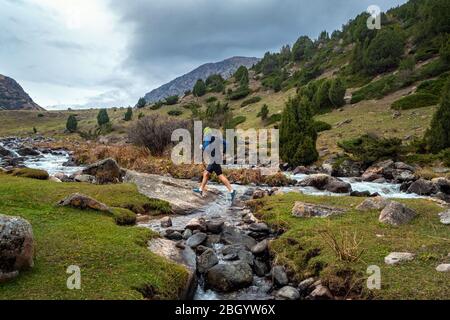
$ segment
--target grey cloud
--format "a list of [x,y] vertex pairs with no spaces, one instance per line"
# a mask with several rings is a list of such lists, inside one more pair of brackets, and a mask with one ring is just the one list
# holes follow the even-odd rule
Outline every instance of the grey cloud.
[[63,50],[71,50],[82,51],[85,49],[82,45],[76,44],[78,43],[62,40],[47,40],[45,43],[49,46],[57,48]]

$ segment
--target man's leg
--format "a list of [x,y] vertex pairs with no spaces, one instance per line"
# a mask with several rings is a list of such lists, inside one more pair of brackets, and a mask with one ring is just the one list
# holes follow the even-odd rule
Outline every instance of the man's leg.
[[206,190],[206,186],[208,182],[210,174],[209,172],[205,170],[203,174],[203,178],[200,189],[203,192],[207,191]]
[[233,189],[229,181],[225,175],[222,174],[218,176],[219,180],[224,184],[229,191],[230,193],[234,190]]

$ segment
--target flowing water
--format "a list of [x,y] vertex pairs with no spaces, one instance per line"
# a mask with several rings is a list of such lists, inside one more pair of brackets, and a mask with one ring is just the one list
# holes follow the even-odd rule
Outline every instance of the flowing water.
[[[231,207],[226,196],[226,190],[223,186],[212,184],[211,187],[221,191],[217,199],[206,207],[202,208],[190,215],[178,216],[172,217],[173,229],[183,229],[191,219],[202,217],[207,220],[217,218],[224,220],[226,225],[234,226],[238,228],[242,228],[242,214],[248,210],[243,207]],[[271,281],[263,277],[254,276],[253,284],[249,287],[241,290],[226,294],[204,289],[202,277],[200,278],[199,285],[196,293],[194,299],[201,300],[224,300],[228,299],[247,300],[264,300],[272,298],[270,291],[272,286]],[[57,150],[45,153],[41,153],[37,156],[31,156],[25,157],[23,164],[28,167],[45,170],[51,175],[60,172],[69,175],[82,169],[81,167],[72,167],[63,165],[71,158],[69,152]],[[389,198],[418,198],[418,195],[401,192],[399,184],[385,183],[359,182],[354,178],[342,178],[342,180],[351,184],[353,190],[358,191],[368,191],[372,193],[378,192],[381,196]],[[294,186],[281,188],[283,192],[299,191],[305,194],[312,195],[320,195],[341,196],[346,194],[335,194],[325,191],[320,191],[311,187],[302,187]],[[140,225],[140,227],[146,227],[158,232],[163,231],[159,220],[153,220],[149,223]],[[224,260],[221,251],[223,245],[217,243],[214,248],[220,263],[231,263]],[[234,187],[238,193],[238,197],[244,195],[251,188],[256,188],[248,186],[236,185]],[[11,151],[18,156],[15,144],[2,142],[1,145]],[[287,173],[290,178],[299,181],[308,176],[303,174],[295,175]]]

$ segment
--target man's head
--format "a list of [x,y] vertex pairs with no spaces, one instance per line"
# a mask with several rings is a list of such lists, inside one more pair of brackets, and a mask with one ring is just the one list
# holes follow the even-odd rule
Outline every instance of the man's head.
[[209,127],[205,127],[203,131],[203,135],[206,136],[210,135],[212,133],[212,129]]

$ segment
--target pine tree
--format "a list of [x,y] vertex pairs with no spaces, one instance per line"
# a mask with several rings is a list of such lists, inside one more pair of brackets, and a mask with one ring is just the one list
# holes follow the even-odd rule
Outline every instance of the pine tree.
[[315,130],[313,118],[309,101],[306,97],[298,96],[292,99],[289,99],[283,112],[280,128],[280,155],[283,161],[287,162],[291,165],[295,166],[300,165],[307,165],[312,163],[318,159],[318,153],[316,149],[317,132]]
[[261,109],[257,116],[262,118],[260,119],[264,120],[263,121],[267,119],[268,118],[269,110],[268,106],[265,103],[261,108]]
[[147,102],[145,98],[141,97],[138,101],[137,105],[135,106],[139,109],[145,107]]
[[314,45],[311,39],[307,36],[301,36],[295,43],[292,48],[292,56],[294,61],[300,61],[309,59],[312,56]]
[[332,104],[336,107],[340,107],[344,105],[345,104],[345,100],[344,100],[346,89],[341,79],[337,78],[338,79],[333,80],[330,87],[329,92],[329,99]]
[[97,122],[100,127],[108,123],[109,123],[110,120],[106,109],[101,109],[98,114],[97,117]]
[[450,79],[448,79],[444,88],[443,91],[441,103],[438,109],[435,113],[432,120],[430,128],[427,131],[425,135],[425,139],[429,149],[433,153],[438,153],[443,150],[450,147]]
[[198,79],[193,89],[193,92],[194,96],[199,97],[200,97],[206,94],[206,86],[205,82],[201,79]]
[[315,99],[316,111],[322,110],[331,107],[332,104],[329,97],[330,86],[330,82],[326,79],[320,86],[317,91],[316,94]]
[[130,121],[132,120],[133,112],[132,108],[130,107],[128,107],[126,112],[124,116],[124,120],[126,121]]
[[78,123],[76,117],[74,115],[70,115],[67,120],[66,125],[66,129],[70,132],[72,133],[77,131],[77,127]]

